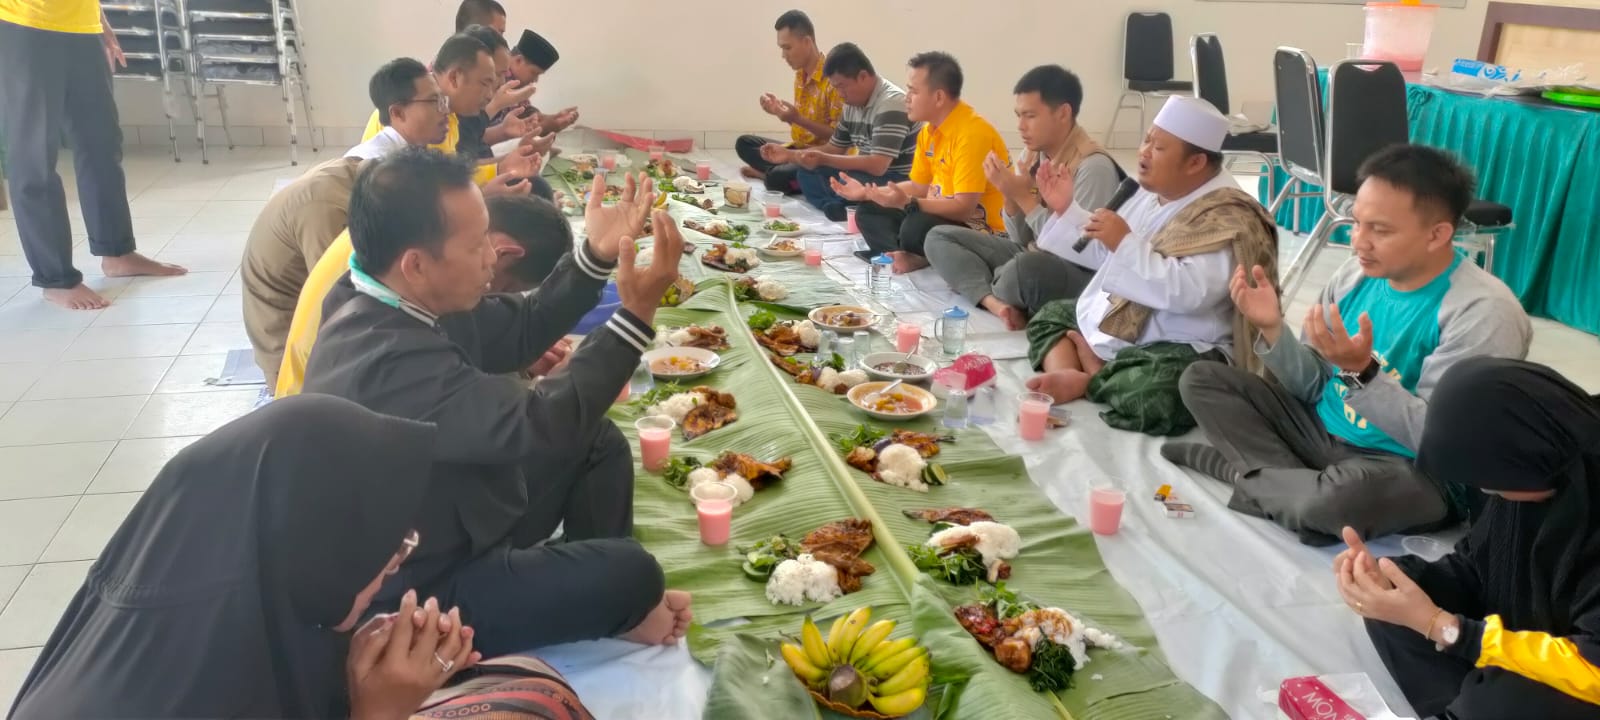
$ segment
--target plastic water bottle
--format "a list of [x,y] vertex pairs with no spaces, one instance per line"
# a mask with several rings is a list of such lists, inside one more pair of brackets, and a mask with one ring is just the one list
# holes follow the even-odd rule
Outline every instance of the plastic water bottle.
[[636,398],[654,388],[654,378],[647,363],[642,360],[633,373],[630,380],[630,395]]
[[892,291],[892,259],[886,254],[880,254],[872,259],[869,271],[869,291],[875,297],[888,297]]
[[975,388],[969,400],[969,418],[972,425],[977,426],[986,426],[994,423],[997,415],[997,387],[991,382]]
[[935,324],[935,335],[940,341],[943,352],[948,356],[953,357],[959,355],[964,344],[965,332],[965,324],[969,316],[967,312],[958,307],[952,307],[944,312]]
[[947,392],[942,419],[942,425],[947,428],[958,429],[967,427],[969,419],[969,407],[968,396],[965,390],[960,388],[949,388]]

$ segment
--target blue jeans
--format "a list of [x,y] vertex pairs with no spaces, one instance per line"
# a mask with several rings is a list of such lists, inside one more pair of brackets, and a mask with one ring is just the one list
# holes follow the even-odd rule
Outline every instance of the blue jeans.
[[864,184],[878,184],[907,180],[906,176],[899,174],[876,176],[859,171],[844,171],[828,167],[820,167],[815,170],[800,169],[797,178],[802,193],[807,202],[818,209],[824,209],[830,204],[849,205],[846,200],[833,191],[829,183],[830,178],[837,178],[840,173],[853,177]]

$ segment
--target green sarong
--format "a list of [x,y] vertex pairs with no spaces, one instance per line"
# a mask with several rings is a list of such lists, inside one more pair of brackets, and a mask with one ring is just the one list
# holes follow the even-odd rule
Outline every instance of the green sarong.
[[[1179,392],[1179,378],[1188,366],[1200,360],[1226,361],[1226,356],[1215,349],[1199,354],[1191,346],[1181,343],[1159,342],[1124,348],[1090,379],[1086,396],[1090,401],[1111,406],[1099,415],[1110,427],[1158,436],[1180,435],[1196,427],[1196,421],[1184,405]],[[1049,302],[1028,322],[1026,332],[1029,343],[1029,360],[1035,370],[1041,370],[1045,355],[1072,330],[1078,330],[1075,298]]]

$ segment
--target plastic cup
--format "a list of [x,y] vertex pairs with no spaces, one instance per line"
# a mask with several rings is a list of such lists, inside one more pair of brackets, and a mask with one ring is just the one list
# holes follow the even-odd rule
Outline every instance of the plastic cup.
[[671,418],[662,416],[649,416],[636,421],[635,426],[638,434],[642,463],[647,471],[658,472],[666,466],[670,452],[672,432],[676,424]]
[[690,491],[691,498],[695,504],[702,543],[711,546],[720,546],[727,543],[731,534],[731,518],[733,503],[739,491],[731,484],[723,482],[707,482],[694,486]]
[[804,259],[806,264],[810,266],[817,267],[822,264],[823,252],[823,242],[819,239],[809,239],[805,242],[804,251]]
[[659,161],[664,158],[666,149],[664,144],[658,143],[654,143],[650,145],[648,150],[650,159],[654,161]]
[[1448,545],[1426,536],[1404,536],[1401,541],[1401,547],[1406,553],[1417,556],[1428,562],[1434,562],[1450,554],[1454,550]]
[[857,207],[851,206],[846,209],[847,221],[847,231],[852,234],[859,233],[857,222]]
[[895,343],[897,352],[904,353],[913,353],[920,347],[921,333],[921,327],[915,323],[899,322],[896,327]]
[[785,198],[783,192],[773,191],[768,191],[763,193],[763,204],[765,217],[771,219],[778,218],[782,216],[783,203]]
[[748,208],[751,192],[751,188],[749,184],[742,181],[730,181],[724,185],[724,200],[729,207],[742,210]]
[[703,161],[696,164],[696,176],[699,181],[704,182],[711,180],[711,163]]
[[617,164],[617,152],[608,150],[603,152],[600,157],[600,165],[607,170],[614,170]]
[[1345,43],[1346,51],[1346,59],[1361,59],[1363,52],[1363,43],[1349,42]]
[[1026,441],[1038,441],[1044,438],[1048,418],[1053,401],[1051,396],[1034,392],[1028,392],[1018,395],[1019,408],[1018,425],[1019,436]]
[[1090,494],[1090,528],[1096,535],[1112,535],[1118,532],[1125,500],[1125,492],[1110,485],[1092,488]]

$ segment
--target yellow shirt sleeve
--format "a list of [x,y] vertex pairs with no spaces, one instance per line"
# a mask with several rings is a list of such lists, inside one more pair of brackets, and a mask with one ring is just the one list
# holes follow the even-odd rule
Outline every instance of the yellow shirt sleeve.
[[374,110],[371,115],[362,135],[361,142],[366,142],[371,140],[381,131],[382,127],[379,121],[378,111]]
[[1600,670],[1582,657],[1572,640],[1541,632],[1507,631],[1498,615],[1486,617],[1477,668],[1497,667],[1523,676],[1586,702],[1600,704]]
[[302,390],[308,361],[322,322],[322,305],[326,295],[335,283],[347,272],[353,248],[347,228],[334,241],[312,269],[300,293],[292,320],[274,394],[278,398],[299,394]]
[[919,132],[913,163],[909,176],[911,182],[924,186],[933,184],[934,175],[931,158],[927,155],[929,140],[929,128],[925,125]]
[[93,0],[0,0],[0,21],[44,31],[75,34],[99,34],[103,32],[99,4]]

